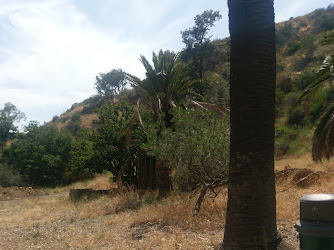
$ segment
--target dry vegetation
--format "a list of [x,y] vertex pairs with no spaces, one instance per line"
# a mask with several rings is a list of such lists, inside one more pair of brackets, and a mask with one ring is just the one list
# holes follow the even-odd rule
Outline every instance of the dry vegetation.
[[[0,249],[145,249],[212,249],[219,244],[223,236],[224,219],[227,197],[227,188],[223,187],[218,197],[214,198],[207,197],[198,216],[193,216],[192,212],[198,193],[174,194],[161,201],[157,201],[155,192],[143,193],[133,191],[113,196],[104,196],[97,199],[81,201],[74,203],[69,200],[68,193],[70,188],[83,188],[106,189],[115,187],[109,182],[110,175],[95,176],[93,181],[82,183],[77,183],[68,187],[45,190],[24,195],[10,196],[10,200],[0,199]],[[293,226],[299,216],[299,199],[306,193],[334,193],[334,178],[331,168],[334,161],[318,164],[313,164],[309,154],[301,157],[288,158],[277,161],[277,210],[278,228],[282,235],[294,248],[298,250],[298,238]],[[12,189],[0,189],[3,199]]]

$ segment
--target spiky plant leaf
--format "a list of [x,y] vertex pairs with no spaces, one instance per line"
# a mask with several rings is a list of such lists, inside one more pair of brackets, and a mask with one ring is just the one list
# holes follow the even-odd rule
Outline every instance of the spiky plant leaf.
[[333,151],[334,147],[334,113],[334,103],[332,103],[332,106],[326,111],[324,115],[320,120],[320,121],[317,126],[314,133],[312,147],[312,159],[317,162],[324,160],[322,159],[327,159],[327,160],[333,156],[334,155]]

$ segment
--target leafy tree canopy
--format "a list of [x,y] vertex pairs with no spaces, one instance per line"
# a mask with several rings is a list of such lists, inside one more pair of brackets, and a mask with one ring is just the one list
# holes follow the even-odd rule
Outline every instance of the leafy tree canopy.
[[188,47],[192,48],[198,45],[200,45],[200,46],[209,41],[210,37],[207,37],[207,34],[211,27],[213,27],[215,22],[221,19],[222,17],[219,11],[207,10],[200,15],[196,15],[194,19],[195,21],[195,26],[184,31],[181,31],[182,39],[182,40],[186,45]]
[[112,69],[110,72],[106,73],[99,73],[98,77],[97,75],[95,84],[98,94],[100,94],[112,98],[123,90],[127,82],[126,79],[126,73],[121,69]]
[[17,130],[17,126],[14,125],[15,122],[19,122],[23,119],[25,119],[25,114],[16,108],[17,107],[9,102],[4,104],[4,108],[0,110],[0,149],[2,149],[5,145],[6,141],[12,138]]
[[71,149],[72,136],[67,132],[60,131],[54,126],[40,126],[37,122],[33,121],[25,128],[25,134],[21,134],[18,139],[3,151],[3,160],[13,167],[17,171],[23,175],[27,176],[28,183],[35,185],[52,186],[60,184],[67,164],[68,165]]

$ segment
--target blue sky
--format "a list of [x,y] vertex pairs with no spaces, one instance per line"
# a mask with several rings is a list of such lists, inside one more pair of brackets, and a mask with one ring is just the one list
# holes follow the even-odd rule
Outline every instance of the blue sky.
[[[208,9],[219,10],[223,17],[211,31],[212,39],[228,37],[228,14],[227,1],[217,0],[194,0],[190,1],[180,0],[69,0],[0,0],[0,110],[6,102],[11,102],[27,115],[27,121],[36,120],[42,124],[67,110],[73,103],[82,101],[95,93],[94,84],[96,75],[100,72],[107,72],[114,68],[120,68],[139,77],[144,78],[144,70],[138,58],[141,54],[151,59],[152,51],[165,50],[180,51],[184,46],[179,32],[194,25],[193,17]],[[316,1],[312,0],[276,0],[275,5],[276,23],[308,13],[318,8],[327,7],[333,0]]]

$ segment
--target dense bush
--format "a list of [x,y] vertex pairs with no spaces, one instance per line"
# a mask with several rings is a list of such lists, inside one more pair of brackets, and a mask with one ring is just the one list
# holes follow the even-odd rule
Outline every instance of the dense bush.
[[316,78],[316,75],[314,71],[306,70],[300,74],[294,79],[293,84],[294,85],[296,89],[300,90],[304,90],[312,83],[313,83]]
[[288,124],[291,125],[302,125],[305,117],[305,112],[303,108],[299,106],[291,111],[288,118]]
[[329,94],[329,90],[327,89],[321,89],[317,91],[312,99],[309,112],[311,121],[313,122],[318,119],[327,106]]
[[281,156],[286,154],[289,152],[290,148],[290,142],[296,138],[297,134],[294,128],[287,126],[281,126],[277,128],[275,132],[275,153],[277,156]]
[[286,55],[289,56],[293,55],[296,52],[301,49],[301,43],[296,41],[292,41],[288,42],[286,50]]
[[277,117],[283,114],[283,111],[282,106],[283,100],[285,96],[285,94],[281,89],[277,88],[276,89],[276,97],[275,95],[276,100],[275,107],[276,117]]
[[71,143],[72,139],[70,134],[66,132],[59,132],[55,126],[40,126],[35,122],[31,122],[26,128],[26,134],[21,134],[19,138],[3,151],[3,159],[21,174],[26,176],[28,183],[35,185],[46,186],[52,186],[60,184],[65,171],[65,168],[69,161],[71,148]]
[[94,153],[93,149],[94,145],[93,136],[89,131],[89,129],[82,128],[77,131],[75,138],[72,141],[69,164],[66,164],[66,168],[62,179],[64,183],[71,183],[76,181],[83,180],[90,178],[93,176],[96,170],[93,161]]
[[320,28],[324,30],[324,31],[333,30],[334,28],[334,18],[332,14],[324,14],[320,19],[319,24],[320,22]]
[[293,87],[291,77],[289,74],[287,74],[282,73],[277,76],[277,87],[283,91],[285,93],[289,93],[292,89]]
[[[140,139],[140,134],[135,121],[130,118],[133,116],[133,107],[128,103],[119,103],[115,104],[107,104],[101,107],[98,114],[100,118],[95,123],[98,127],[94,136],[94,164],[96,168],[96,171],[100,172],[104,170],[109,170],[116,178],[123,164],[126,164],[126,170],[123,175],[123,182],[130,184],[136,184],[135,168],[137,155],[138,154]],[[132,141],[130,141],[131,137],[127,137],[124,135],[118,138],[121,129],[127,126],[126,122],[130,122],[128,127],[132,133]],[[128,148],[126,147],[128,142]]]
[[286,22],[282,28],[278,28],[276,31],[276,43],[278,47],[279,48],[283,46],[291,37],[292,32],[292,28],[293,30],[291,22]]
[[204,84],[208,87],[207,88],[204,94],[206,101],[225,107],[229,107],[229,101],[230,103],[229,96],[229,83],[225,81],[222,77],[217,74],[211,73],[207,73],[209,74],[205,74],[203,81],[207,82]]
[[13,167],[5,163],[0,163],[0,187],[19,186],[25,185],[24,184],[24,179],[22,175],[17,171],[13,169]]
[[71,118],[70,122],[66,125],[65,129],[71,133],[73,135],[75,135],[77,132],[81,127],[81,118],[80,114],[76,113],[72,115]]
[[151,124],[147,129],[148,141],[143,147],[172,170],[172,178],[174,185],[181,190],[188,190],[192,188],[201,181],[208,183],[212,182],[217,179],[222,180],[226,179],[229,159],[229,126],[227,117],[223,118],[212,112],[201,110],[186,110],[175,108],[172,113],[174,117],[173,119],[174,129],[168,129],[164,128],[158,133],[157,125]]
[[85,106],[84,105],[82,112],[81,110],[81,114],[89,114],[95,112],[98,108],[102,107],[106,100],[106,98],[100,95],[95,95],[85,100],[83,103]]

